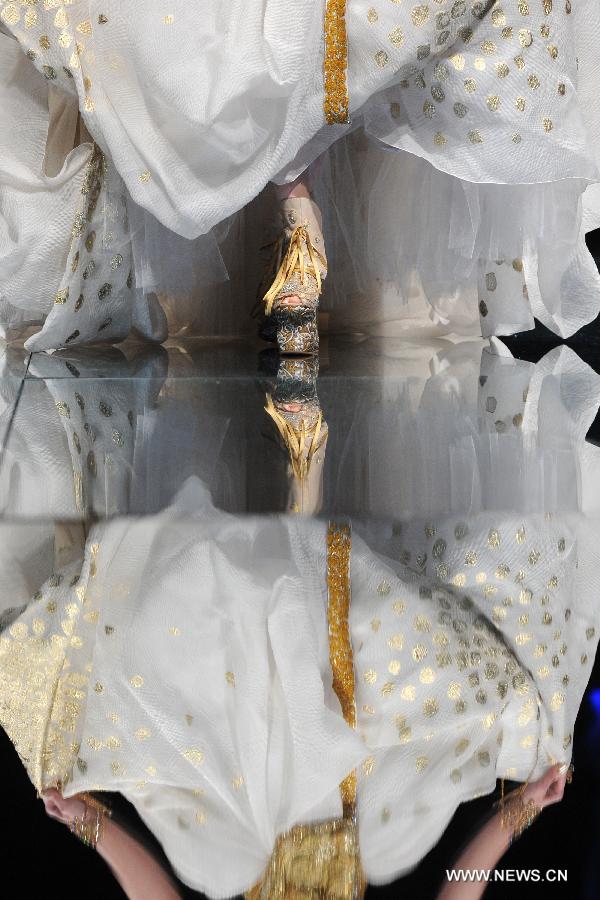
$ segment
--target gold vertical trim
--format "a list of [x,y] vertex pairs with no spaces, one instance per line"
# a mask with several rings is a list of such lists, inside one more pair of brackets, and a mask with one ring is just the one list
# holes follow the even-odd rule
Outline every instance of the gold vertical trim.
[[[343,818],[305,825],[296,825],[277,838],[270,860],[260,881],[245,894],[246,900],[313,900],[317,898],[324,900],[360,900],[364,898],[367,884],[361,864],[356,813],[357,777],[355,770],[339,785],[343,806]],[[351,548],[351,531],[349,525],[331,522],[327,534],[327,569],[329,654],[334,689],[339,700],[345,720],[352,728],[356,728],[355,678],[349,619],[351,596],[350,562]]]
[[327,124],[348,124],[350,120],[349,115],[349,100],[347,74],[348,64],[348,46],[346,22],[346,0],[327,0],[326,4],[324,30],[325,45],[324,68],[324,111]]
[[[333,688],[339,700],[345,720],[350,727],[356,728],[355,677],[352,645],[350,636],[349,619],[351,596],[350,568],[351,534],[349,524],[341,525],[333,522],[329,524],[327,539],[327,572],[329,651],[333,680]],[[340,785],[345,817],[355,813],[357,777],[354,770]]]

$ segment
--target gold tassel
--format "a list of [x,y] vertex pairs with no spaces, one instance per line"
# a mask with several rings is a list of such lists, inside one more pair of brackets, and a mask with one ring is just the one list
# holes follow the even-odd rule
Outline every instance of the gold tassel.
[[[295,272],[299,271],[301,284],[306,284],[306,277],[308,273],[315,277],[318,292],[321,293],[322,281],[319,261],[326,265],[324,257],[313,245],[306,226],[302,225],[296,227],[292,233],[287,250],[282,260],[282,251],[285,238],[281,236],[276,243],[274,258],[273,270],[277,270],[272,285],[263,298],[265,305],[265,312],[267,316],[271,314],[274,302],[285,285]],[[305,258],[303,243],[308,255],[308,264]]]
[[290,423],[275,408],[271,395],[267,393],[265,411],[273,420],[288,451],[294,476],[301,481],[308,476],[312,459],[319,446],[318,440],[321,432],[322,420],[322,414],[320,410],[313,434],[306,427],[306,423],[302,421],[301,428],[296,431]]

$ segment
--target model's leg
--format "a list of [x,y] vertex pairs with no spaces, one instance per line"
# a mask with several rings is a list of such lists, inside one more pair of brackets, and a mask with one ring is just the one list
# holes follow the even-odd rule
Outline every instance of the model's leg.
[[[268,277],[268,289],[263,299],[266,318],[273,316],[270,332],[273,337],[275,331],[281,352],[294,354],[315,353],[318,348],[317,317],[318,303],[327,269],[320,211],[311,198],[310,183],[313,172],[309,169],[293,182],[275,188],[280,210],[281,232],[274,245],[272,269]],[[263,336],[267,336],[268,327],[263,329]]]
[[[277,199],[280,205],[285,201],[291,198],[301,198],[310,199],[309,180],[310,182],[309,170],[305,170],[295,181],[282,185],[275,185]],[[290,306],[301,305],[302,301],[298,295],[292,294],[281,299],[281,304]]]

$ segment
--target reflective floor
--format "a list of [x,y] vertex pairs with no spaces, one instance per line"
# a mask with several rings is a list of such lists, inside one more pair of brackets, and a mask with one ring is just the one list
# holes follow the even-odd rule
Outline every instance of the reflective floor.
[[[267,872],[277,869],[289,896],[358,896],[351,854],[356,853],[371,892],[429,898],[468,896],[447,880],[451,868],[528,872],[529,892],[584,898],[598,897],[600,678],[594,662],[600,625],[598,558],[600,358],[591,339],[581,353],[562,345],[443,338],[426,342],[330,337],[318,358],[282,358],[262,345],[194,340],[30,355],[17,345],[0,348],[0,680],[6,801],[5,853],[24,860],[23,843],[38,845],[38,868],[20,873],[20,895],[37,897],[51,868],[76,875],[61,882],[64,897],[90,897],[236,896],[255,888],[275,897]],[[31,782],[41,791],[59,783],[64,799],[90,792],[109,801],[116,827],[135,837],[152,889],[128,888],[127,858],[94,855],[45,813]],[[484,830],[498,819],[497,847],[514,829],[493,808],[505,779],[507,791],[524,783],[542,813],[506,852],[491,852]],[[323,852],[323,823],[345,822],[344,850]],[[563,800],[550,803],[540,784],[554,765],[556,777]],[[485,897],[503,896],[515,884],[488,883]],[[297,826],[314,841],[298,848]],[[570,762],[576,764],[572,783],[564,783]],[[345,594],[350,613],[334,605]]]

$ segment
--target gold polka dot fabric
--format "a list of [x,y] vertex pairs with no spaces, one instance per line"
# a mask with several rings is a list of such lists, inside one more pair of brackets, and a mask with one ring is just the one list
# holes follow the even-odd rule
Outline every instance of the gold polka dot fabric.
[[[355,655],[358,728],[371,752],[369,763],[360,770],[358,792],[362,850],[367,878],[399,859],[406,863],[425,833],[427,847],[433,845],[445,824],[439,798],[462,800],[493,791],[497,776],[525,780],[533,772],[535,778],[554,762],[570,760],[574,721],[589,672],[589,642],[596,639],[596,627],[585,604],[579,607],[579,624],[573,628],[573,595],[582,589],[577,567],[580,542],[564,517],[495,515],[404,522],[393,538],[384,541],[386,560],[361,565],[358,560],[369,552],[354,533],[353,596],[372,597],[370,618],[352,608],[351,625],[357,648]],[[378,529],[368,531],[371,543]]]
[[[350,60],[349,90],[356,91],[355,103],[359,104],[379,81],[389,102],[387,113],[391,142],[396,131],[400,143],[408,149],[398,124],[402,120],[410,131],[413,147],[444,170],[456,161],[461,176],[478,180],[488,164],[494,167],[493,181],[513,182],[518,169],[523,183],[541,180],[542,171],[559,179],[559,159],[576,168],[591,159],[584,131],[572,125],[566,108],[567,94],[576,104],[577,74],[575,39],[578,17],[561,2],[544,4],[539,0],[525,4],[512,0],[489,2],[440,2],[391,4],[380,0],[354,3],[348,12],[351,49],[353,36],[360,48]],[[379,100],[366,110],[366,119],[383,130],[384,106]]]
[[[14,610],[4,612],[0,635],[0,723],[13,743],[37,791],[60,785],[66,789],[73,777],[81,745],[88,694],[98,612],[86,590],[93,575],[93,548],[89,548],[87,558],[83,561],[75,554],[76,561],[56,571],[39,587],[24,610],[16,618]],[[2,606],[6,605],[8,597],[2,596]]]
[[85,171],[77,204],[72,211],[72,226],[64,247],[68,250],[63,277],[53,299],[53,304],[41,331],[28,340],[27,346],[31,351],[46,350],[83,344],[122,340],[130,333],[134,309],[135,288],[132,256],[127,224],[126,208],[121,181],[104,154],[95,144]]

